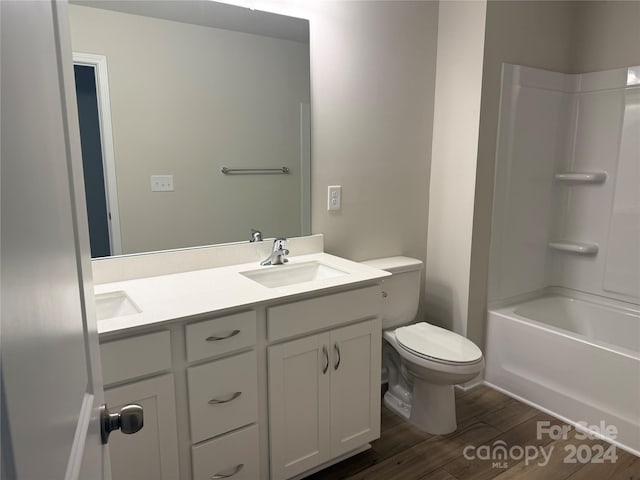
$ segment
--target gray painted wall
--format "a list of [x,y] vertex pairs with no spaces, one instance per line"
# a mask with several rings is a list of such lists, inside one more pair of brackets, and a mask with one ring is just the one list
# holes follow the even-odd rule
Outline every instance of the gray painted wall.
[[[312,112],[312,230],[317,233],[324,233],[327,251],[356,260],[402,254],[425,259],[427,216],[437,36],[437,2],[308,2],[311,26]],[[338,212],[327,212],[327,185],[343,185],[343,209]]]
[[574,47],[571,73],[581,73],[604,70],[636,65],[640,65],[640,1],[635,0],[629,1],[582,1],[576,17]]

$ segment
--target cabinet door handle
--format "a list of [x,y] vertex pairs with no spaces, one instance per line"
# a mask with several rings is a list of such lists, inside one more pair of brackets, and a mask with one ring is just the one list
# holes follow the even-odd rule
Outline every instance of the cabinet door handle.
[[223,479],[232,477],[242,470],[244,466],[244,464],[238,464],[231,473],[226,474],[224,473],[217,473],[211,477],[209,478],[212,480]]
[[328,370],[329,366],[329,357],[328,350],[326,346],[323,346],[323,354],[325,358],[325,364],[322,371],[324,375],[325,374],[326,374]]
[[337,370],[339,366],[341,361],[341,357],[340,350],[338,343],[335,343],[334,345],[334,349],[336,353],[337,357],[336,362],[334,366],[334,370]]
[[227,398],[223,399],[214,398],[208,401],[208,403],[213,405],[218,404],[222,404],[230,402],[236,399],[240,396],[242,392],[236,392],[232,394]]
[[239,334],[241,331],[236,329],[232,331],[228,334],[223,336],[215,336],[213,335],[206,338],[206,342],[211,342],[223,340],[233,337]]

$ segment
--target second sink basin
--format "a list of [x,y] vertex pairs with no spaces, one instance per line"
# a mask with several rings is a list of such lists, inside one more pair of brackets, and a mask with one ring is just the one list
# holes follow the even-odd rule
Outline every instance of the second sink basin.
[[349,273],[317,261],[311,261],[303,263],[284,265],[278,265],[250,271],[239,272],[244,276],[264,286],[271,288],[286,286],[345,275]]
[[141,313],[140,309],[128,296],[124,291],[116,291],[107,293],[99,294],[95,295],[96,305],[96,310],[97,320],[102,320],[127,315]]

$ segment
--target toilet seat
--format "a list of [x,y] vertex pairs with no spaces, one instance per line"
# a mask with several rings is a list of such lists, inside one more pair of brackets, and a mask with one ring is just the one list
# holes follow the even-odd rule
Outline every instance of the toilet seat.
[[448,365],[465,365],[474,364],[482,361],[482,352],[475,344],[465,337],[445,329],[423,322],[397,328],[394,332],[399,346],[410,353],[427,360]]

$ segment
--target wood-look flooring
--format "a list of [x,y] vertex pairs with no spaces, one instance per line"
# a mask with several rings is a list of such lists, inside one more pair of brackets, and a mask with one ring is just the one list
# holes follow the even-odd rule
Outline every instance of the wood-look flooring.
[[[640,480],[640,459],[618,448],[614,450],[618,458],[615,462],[593,463],[567,463],[567,458],[575,450],[580,448],[583,459],[593,458],[601,449],[606,451],[610,445],[603,441],[575,439],[576,433],[572,428],[564,438],[554,439],[547,435],[537,438],[537,421],[547,421],[554,425],[567,425],[552,417],[486,386],[480,386],[465,392],[456,393],[458,429],[452,434],[441,436],[429,435],[414,428],[383,406],[381,438],[372,443],[372,448],[307,478],[314,480],[362,479],[377,480],[484,480],[488,479],[563,480]],[[528,446],[543,447],[549,458],[547,465],[537,465],[542,458],[527,463],[523,460],[509,459],[497,466],[492,460],[466,459],[463,454],[467,446],[492,446],[499,441],[504,441],[508,450],[514,446]]]

